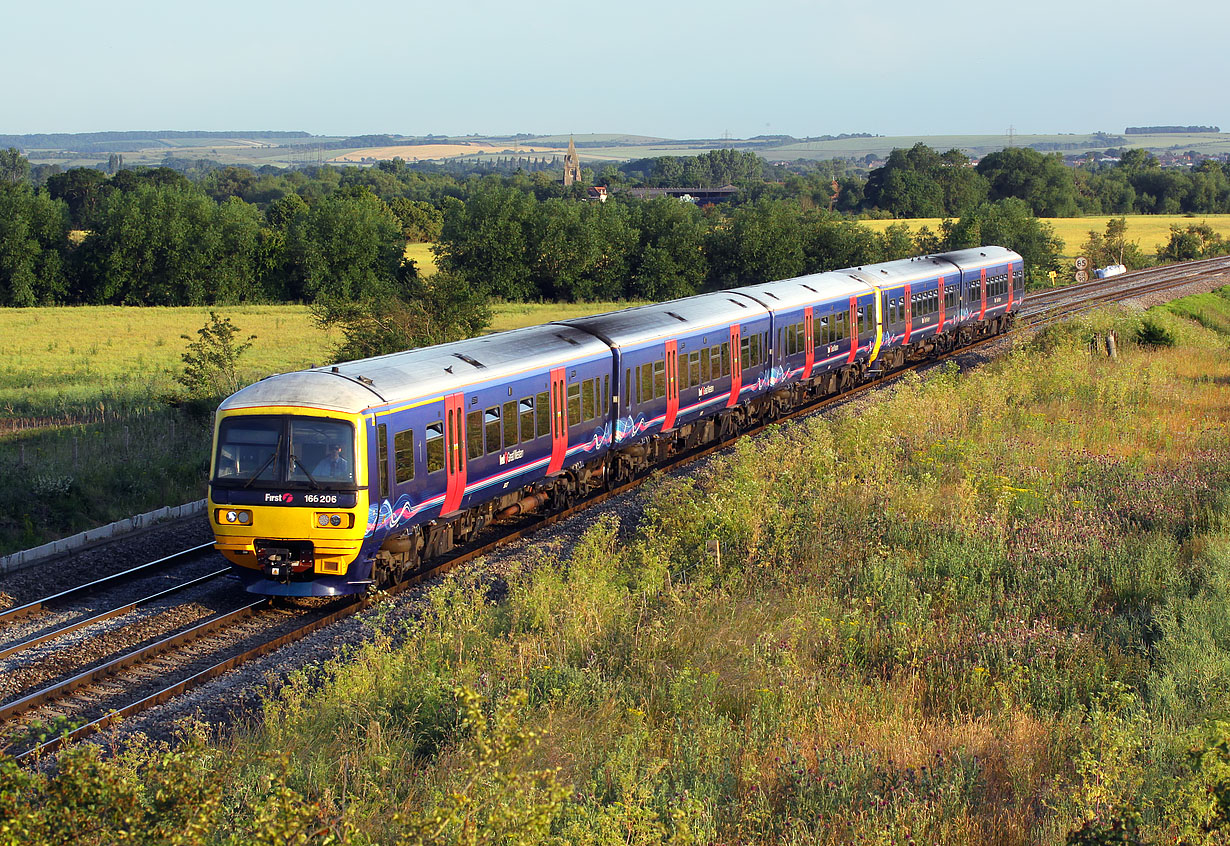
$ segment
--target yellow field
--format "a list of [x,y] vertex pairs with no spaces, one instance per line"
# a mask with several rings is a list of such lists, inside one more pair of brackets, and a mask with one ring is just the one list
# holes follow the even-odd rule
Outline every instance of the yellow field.
[[546,147],[525,145],[505,146],[477,143],[409,145],[367,148],[335,157],[327,161],[338,163],[356,163],[366,159],[389,160],[395,157],[399,157],[406,161],[433,160],[480,154],[551,153],[563,155],[559,147]]
[[[93,306],[26,309],[0,309],[0,359],[6,363],[0,376],[0,417],[37,415],[57,409],[86,407],[108,397],[151,397],[175,388],[174,376],[182,370],[182,356],[188,342],[179,336],[197,337],[196,333],[208,320],[208,307],[155,308]],[[317,328],[306,305],[215,307],[239,329],[238,339],[257,336],[240,361],[242,372],[250,379],[328,362],[339,336]],[[503,304],[494,306],[491,331],[501,331],[620,308],[628,304],[608,303],[575,304]]]
[[[1078,255],[1082,244],[1087,241],[1091,230],[1104,233],[1107,221],[1113,218],[1126,217],[1128,241],[1136,241],[1145,253],[1154,253],[1169,240],[1170,226],[1177,225],[1184,227],[1204,222],[1212,226],[1219,234],[1230,237],[1230,215],[1110,215],[1106,216],[1070,218],[1042,218],[1064,242],[1063,257],[1070,259]],[[930,218],[926,219],[888,220],[866,220],[861,223],[878,232],[884,231],[889,225],[899,222],[906,223],[914,234],[924,225],[937,232],[942,219]]]
[[405,258],[409,259],[414,261],[420,275],[425,277],[434,274],[438,270],[435,257],[431,250],[432,244],[428,243],[408,243],[404,251]]

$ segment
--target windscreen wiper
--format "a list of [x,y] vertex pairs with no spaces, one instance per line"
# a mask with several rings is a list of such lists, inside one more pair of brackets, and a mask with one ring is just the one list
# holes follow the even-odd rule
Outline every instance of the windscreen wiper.
[[280,453],[283,437],[279,435],[279,439],[275,449],[260,467],[248,480],[243,486],[244,489],[250,487],[255,480],[261,475]]
[[314,478],[303,463],[291,452],[290,457],[292,462],[292,466],[297,464],[307,477],[313,486],[313,489],[319,489],[322,487]]

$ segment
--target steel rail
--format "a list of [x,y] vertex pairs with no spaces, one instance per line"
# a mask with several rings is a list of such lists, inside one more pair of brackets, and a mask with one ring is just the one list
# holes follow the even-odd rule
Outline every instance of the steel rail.
[[204,551],[213,547],[215,542],[211,541],[153,561],[77,586],[29,603],[0,611],[0,623],[30,615],[41,611],[49,603],[66,599],[96,590],[107,585],[131,578],[180,558]]
[[0,649],[0,660],[33,647],[58,638],[96,623],[123,615],[141,606],[228,574],[231,568],[228,567],[193,579],[189,581],[112,609],[78,621],[57,629]]

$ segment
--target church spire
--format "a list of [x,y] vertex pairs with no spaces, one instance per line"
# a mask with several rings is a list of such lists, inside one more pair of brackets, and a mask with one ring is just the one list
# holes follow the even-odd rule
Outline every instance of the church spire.
[[564,185],[567,187],[581,180],[581,171],[579,159],[576,150],[573,137],[570,135],[568,150],[564,162]]

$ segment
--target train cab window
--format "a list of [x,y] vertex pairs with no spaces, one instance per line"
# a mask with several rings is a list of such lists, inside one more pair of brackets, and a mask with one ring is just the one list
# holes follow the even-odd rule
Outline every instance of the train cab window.
[[490,454],[498,451],[502,447],[501,440],[501,411],[499,407],[490,407],[483,413],[483,424],[486,436],[486,452]]
[[466,419],[466,432],[467,456],[471,459],[481,458],[483,454],[483,434],[482,411],[476,410],[468,413]]
[[341,483],[349,484],[355,482],[354,463],[354,440],[353,429],[347,424],[324,420],[293,417],[289,419],[287,466],[288,480],[292,482]]
[[518,418],[517,403],[514,399],[503,403],[503,411],[502,415],[504,423],[503,442],[503,447],[507,448],[516,445],[518,441]]
[[428,474],[443,470],[445,463],[444,431],[442,421],[427,425],[425,437],[427,468]]
[[[389,494],[388,449],[388,433],[386,424],[378,424],[376,437],[377,443],[377,453],[379,496],[388,498]],[[413,454],[411,450],[411,478],[413,478]]]
[[659,360],[653,363],[653,372],[654,398],[659,399],[666,396],[666,385],[665,364],[664,360]]
[[[397,484],[401,484],[414,480],[414,443],[413,430],[406,430],[395,434],[394,439],[394,450],[395,476]],[[383,489],[387,482],[387,447],[382,436],[381,441],[382,448],[380,451],[383,456],[381,463],[382,469],[382,496],[389,496]]]
[[521,399],[518,404],[518,415],[520,419],[520,441],[523,443],[531,441],[535,438],[535,429],[534,402],[533,398],[527,397]]
[[548,392],[544,391],[537,394],[535,399],[536,413],[537,413],[536,422],[535,437],[547,436],[550,432],[550,405]]
[[721,376],[725,377],[730,376],[731,368],[731,362],[729,342],[723,342],[720,346]]
[[582,421],[581,412],[581,385],[575,383],[568,386],[567,393],[567,422],[569,426],[577,424]]
[[596,415],[596,379],[591,379],[583,382],[581,386],[581,403],[582,411],[580,419],[585,421],[589,421],[594,419]]

